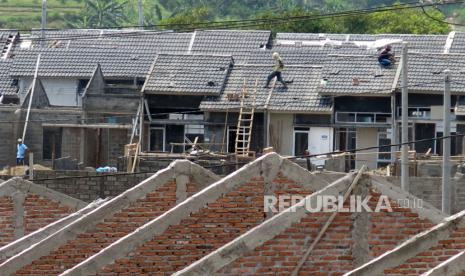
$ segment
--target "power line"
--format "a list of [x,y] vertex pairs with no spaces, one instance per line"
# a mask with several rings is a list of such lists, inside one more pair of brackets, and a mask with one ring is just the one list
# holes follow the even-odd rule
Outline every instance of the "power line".
[[[417,2],[406,4],[364,9],[354,10],[316,15],[311,15],[287,17],[281,17],[257,19],[220,21],[198,22],[189,23],[161,24],[146,25],[145,28],[168,27],[179,27],[173,29],[173,31],[182,32],[189,32],[197,30],[214,29],[222,30],[231,29],[238,29],[250,27],[256,27],[283,22],[295,22],[311,20],[317,20],[327,18],[334,18],[359,15],[389,11],[394,11],[442,5],[447,5],[461,3],[465,3],[465,1],[456,1],[452,2],[430,4],[420,4]],[[151,31],[139,31],[121,32],[114,34],[82,35],[58,37],[51,38],[31,37],[26,39],[21,38],[18,40],[31,40],[35,41],[46,40],[74,40],[100,38],[116,36],[138,36],[150,34]],[[110,27],[94,28],[97,30],[131,28],[137,28],[140,26],[114,26]],[[81,30],[79,29],[61,29],[64,30]],[[188,28],[178,28],[184,26]],[[21,30],[25,32],[30,30]],[[57,30],[55,29],[46,29],[49,30]]]
[[[460,137],[464,137],[465,135],[464,133],[460,133],[460,134],[424,139],[409,141],[405,143],[389,144],[380,146],[376,146],[359,148],[351,150],[341,150],[328,152],[324,153],[307,155],[300,155],[288,157],[286,159],[310,158],[333,155],[337,154],[350,153],[355,153],[369,150],[385,148],[390,147],[396,147],[404,145],[408,145],[425,142],[435,141],[450,138]],[[76,179],[83,178],[102,177],[123,175],[127,175],[146,174],[151,172],[136,172],[132,173],[104,173],[96,175],[90,176],[77,176],[61,177],[51,178],[35,179],[32,181],[42,181],[60,179]],[[250,161],[243,161],[241,162],[231,162],[223,164],[213,165],[202,165],[202,167],[207,168],[211,168],[224,167],[238,165],[244,165],[250,163]],[[391,152],[382,152],[388,154]]]

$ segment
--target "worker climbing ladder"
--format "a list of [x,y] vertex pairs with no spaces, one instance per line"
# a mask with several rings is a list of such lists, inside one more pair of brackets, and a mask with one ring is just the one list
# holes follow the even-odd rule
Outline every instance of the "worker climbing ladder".
[[245,101],[249,97],[248,92],[246,80],[244,78],[244,82],[240,97],[240,109],[237,127],[236,134],[235,146],[235,150],[236,158],[242,158],[255,157],[255,152],[250,150],[251,137],[252,133],[254,116],[256,97],[256,93],[258,85],[258,80],[255,81],[254,89],[252,95],[252,103],[246,104]]

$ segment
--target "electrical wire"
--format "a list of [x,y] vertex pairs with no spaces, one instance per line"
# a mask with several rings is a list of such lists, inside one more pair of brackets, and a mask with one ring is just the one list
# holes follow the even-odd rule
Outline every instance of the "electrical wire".
[[[446,2],[433,4],[429,3],[420,4],[417,2],[412,2],[411,4],[395,5],[373,8],[346,11],[342,12],[329,13],[318,15],[311,15],[287,17],[281,17],[257,19],[241,20],[217,21],[170,24],[156,24],[143,26],[148,28],[182,26],[186,26],[186,28],[173,28],[173,31],[182,32],[189,32],[197,30],[214,29],[220,30],[233,29],[241,29],[251,27],[256,27],[283,22],[295,22],[311,20],[316,20],[328,18],[334,18],[361,15],[380,12],[404,10],[405,9],[412,9],[424,7],[465,3],[465,1],[456,1],[452,2]],[[74,40],[99,38],[117,36],[138,36],[150,34],[151,31],[143,31],[140,30],[132,32],[123,32],[93,35],[82,35],[46,38],[45,39],[40,37],[19,38],[19,40],[36,41]],[[138,26],[111,26],[113,27],[96,28],[102,30],[109,29],[117,29],[129,27],[140,27]],[[83,30],[81,29],[62,29],[65,30]],[[165,32],[155,31],[159,33],[167,33]],[[55,29],[45,29],[48,30],[57,30]],[[13,31],[22,31],[17,29]],[[21,30],[25,32],[30,30]]]
[[[418,143],[442,140],[450,138],[460,137],[464,137],[465,133],[458,134],[452,135],[447,136],[423,139],[405,142],[405,143],[390,144],[386,145],[359,148],[351,150],[340,150],[317,154],[303,155],[285,157],[290,160],[299,159],[303,159],[340,154],[347,153],[353,154],[354,153],[370,150],[391,147],[396,147],[404,145],[410,145]],[[102,177],[124,175],[146,174],[151,172],[135,172],[133,173],[104,173],[96,175],[90,176],[77,176],[61,177],[51,178],[35,179],[32,181],[42,181],[58,179],[76,179],[83,178]],[[244,165],[250,163],[250,161],[242,161],[240,162],[231,162],[222,164],[214,165],[202,165],[202,167],[207,168],[213,168],[233,166],[240,165]],[[387,159],[386,162],[390,162]]]

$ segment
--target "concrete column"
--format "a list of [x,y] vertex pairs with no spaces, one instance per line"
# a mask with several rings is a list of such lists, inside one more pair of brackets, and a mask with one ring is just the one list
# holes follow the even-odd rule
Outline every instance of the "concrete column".
[[24,236],[25,232],[24,219],[24,208],[25,194],[24,194],[20,192],[16,192],[12,195],[14,215],[13,219],[14,223],[14,233],[15,239],[18,239]]
[[187,190],[187,186],[189,182],[189,176],[185,175],[177,175],[175,180],[176,182],[176,204],[178,204],[188,198]]

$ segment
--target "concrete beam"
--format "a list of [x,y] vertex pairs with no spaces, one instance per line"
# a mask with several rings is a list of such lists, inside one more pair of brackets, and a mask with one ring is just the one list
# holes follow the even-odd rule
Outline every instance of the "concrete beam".
[[449,276],[456,275],[463,275],[463,273],[465,269],[465,251],[462,251],[435,267],[421,275],[426,276],[436,276],[451,275]]
[[409,259],[435,245],[440,240],[447,238],[455,229],[465,226],[464,215],[465,217],[465,211],[462,212],[447,218],[432,228],[416,235],[393,249],[381,255],[360,267],[345,274],[347,276],[352,275],[356,276],[363,275],[369,276],[374,275],[383,275],[385,269],[392,268],[402,264]]
[[287,171],[294,170],[298,172],[294,175],[290,174],[289,179],[299,183],[303,182],[301,177],[305,173],[310,174],[308,171],[292,163],[287,162],[276,153],[271,153],[259,158],[213,184],[179,204],[159,217],[149,222],[143,226],[104,249],[98,253],[63,273],[62,275],[84,275],[95,274],[103,267],[118,259],[122,258],[157,235],[163,233],[169,226],[178,224],[182,219],[187,218],[193,213],[198,211],[209,203],[214,202],[224,194],[234,190],[238,186],[248,181],[253,177],[261,176],[266,180],[270,181],[275,178],[277,173]]
[[107,201],[105,200],[97,200],[82,209],[63,218],[46,226],[31,233],[0,248],[0,260],[4,260],[9,258],[19,253],[24,250],[31,245],[36,243],[44,239],[50,235],[56,232],[62,228],[88,213],[101,205]]
[[304,207],[310,203],[312,207],[317,205],[317,198],[324,195],[329,195],[338,196],[346,190],[352,182],[354,178],[354,174],[349,174],[342,178],[322,189],[308,196],[302,201],[278,214],[254,228],[227,244],[209,254],[180,271],[173,274],[177,276],[184,275],[211,275],[227,265],[263,244],[283,232],[293,224],[298,222],[310,212]]
[[218,178],[216,177],[209,182],[208,178],[212,173],[206,172],[207,170],[196,164],[185,160],[176,160],[170,164],[167,168],[159,171],[147,179],[138,184],[81,217],[23,251],[9,259],[0,265],[0,272],[7,274],[12,274],[33,261],[43,256],[47,255],[58,247],[75,238],[81,233],[93,228],[97,224],[106,218],[123,209],[144,196],[148,193],[153,191],[165,184],[170,180],[175,179],[179,174],[190,173],[198,173],[199,176],[193,176],[194,179],[200,179],[203,181],[200,185],[206,186]]

